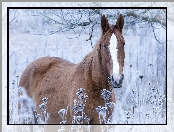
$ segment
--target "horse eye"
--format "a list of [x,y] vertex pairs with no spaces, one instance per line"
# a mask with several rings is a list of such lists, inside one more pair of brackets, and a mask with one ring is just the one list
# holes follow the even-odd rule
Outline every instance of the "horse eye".
[[104,48],[107,49],[107,47],[108,46],[104,45]]
[[123,49],[125,45],[125,42],[123,42]]

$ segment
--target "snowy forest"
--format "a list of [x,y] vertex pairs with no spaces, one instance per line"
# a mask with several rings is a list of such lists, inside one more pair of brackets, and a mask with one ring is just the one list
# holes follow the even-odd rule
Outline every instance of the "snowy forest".
[[[115,89],[116,101],[112,123],[113,124],[166,124],[167,117],[166,114],[166,83],[166,35],[166,9],[149,9],[151,8],[143,9],[93,9],[48,9],[9,9],[9,59],[9,85],[8,83],[9,91],[9,124],[19,124],[23,123],[28,124],[32,124],[34,119],[32,112],[32,106],[34,105],[30,97],[28,97],[23,89],[18,87],[19,80],[22,73],[31,62],[41,57],[48,56],[52,56],[64,58],[71,62],[76,63],[80,62],[90,51],[92,51],[101,34],[101,30],[100,21],[103,14],[107,16],[109,23],[114,24],[119,14],[123,14],[125,21],[123,30],[123,34],[125,41],[125,52],[124,79],[122,87],[123,88]],[[38,119],[40,124],[46,124],[46,117],[45,120]],[[47,117],[43,108],[43,113],[40,113],[40,116]],[[18,103],[21,105],[18,111]],[[20,92],[21,96],[18,96],[18,92]],[[44,105],[49,102],[49,98],[47,103],[43,102]],[[26,105],[23,103],[27,101]]]

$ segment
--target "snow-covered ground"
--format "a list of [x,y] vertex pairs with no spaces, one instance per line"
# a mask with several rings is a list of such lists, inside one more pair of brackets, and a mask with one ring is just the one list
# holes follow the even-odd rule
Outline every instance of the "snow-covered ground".
[[[116,104],[113,121],[111,122],[114,124],[166,124],[166,55],[166,30],[159,26],[155,31],[156,38],[162,43],[160,44],[155,40],[154,33],[152,28],[141,28],[136,24],[132,26],[128,26],[124,27],[123,32],[124,37],[125,41],[125,58],[124,75],[125,77],[122,89],[115,89],[116,99],[117,103]],[[14,110],[14,114],[17,114],[17,112],[14,108],[18,108],[12,103],[17,101],[15,97],[11,95],[15,93],[12,89],[14,88],[16,91],[18,81],[23,71],[29,63],[40,57],[47,56],[56,56],[61,57],[70,61],[76,63],[80,62],[92,49],[90,41],[86,41],[89,37],[89,30],[87,29],[83,31],[80,35],[80,37],[76,38],[78,35],[71,32],[62,33],[58,33],[51,35],[43,36],[45,35],[33,35],[31,31],[35,31],[46,32],[41,25],[38,26],[39,21],[35,19],[35,21],[28,19],[24,19],[19,23],[10,25],[9,44],[9,75],[10,103],[9,107]],[[100,26],[96,26],[94,30],[99,33],[93,39],[93,44],[95,44],[100,35]],[[66,38],[67,36],[73,38],[73,39]],[[16,115],[11,118],[17,118],[17,115]]]

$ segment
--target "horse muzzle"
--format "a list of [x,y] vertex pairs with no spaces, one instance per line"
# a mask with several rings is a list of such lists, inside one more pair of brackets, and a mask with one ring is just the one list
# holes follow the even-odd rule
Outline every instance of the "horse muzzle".
[[122,86],[123,81],[124,79],[124,75],[123,74],[119,74],[117,75],[112,75],[111,77],[111,81],[113,88],[121,88]]

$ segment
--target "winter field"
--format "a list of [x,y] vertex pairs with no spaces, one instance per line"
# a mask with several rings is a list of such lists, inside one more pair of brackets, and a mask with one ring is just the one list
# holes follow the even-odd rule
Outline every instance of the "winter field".
[[[115,89],[117,104],[116,102],[113,124],[166,124],[166,52],[166,31],[161,27],[159,27],[153,31],[152,27],[145,27],[141,28],[136,23],[130,26],[126,25],[123,32],[126,44],[125,45],[125,53],[126,53],[124,70],[125,78],[122,89]],[[72,31],[63,33],[58,33],[50,35],[44,35],[44,33],[47,33],[55,28],[58,28],[56,24],[44,24],[45,19],[41,16],[31,17],[30,19],[25,16],[28,12],[21,11],[21,15],[24,15],[24,17],[21,16],[21,22],[17,22],[9,26],[10,30],[9,35],[9,56],[10,90],[9,96],[10,98],[9,106],[10,110],[10,123],[18,123],[15,119],[17,112],[15,109],[17,108],[17,96],[17,84],[21,74],[28,64],[36,59],[40,57],[47,56],[56,56],[61,57],[70,61],[76,63],[80,62],[84,57],[88,53],[92,50],[92,47],[88,41],[86,41],[89,35],[88,30],[84,29],[76,39],[78,34],[72,33]],[[101,32],[100,25],[94,26],[95,34],[93,42],[95,44]],[[154,38],[153,32],[154,33],[161,43],[158,43]],[[9,13],[13,13],[11,9]]]
[[[143,27],[136,23],[131,25],[125,24],[123,30],[123,34],[125,41],[125,55],[124,76],[125,78],[121,89],[115,89],[116,98],[116,102],[113,121],[112,119],[112,124],[166,124],[167,117],[166,112],[166,91],[166,60],[166,29],[157,24],[154,24],[155,28],[148,26]],[[100,25],[96,24],[93,28],[94,28],[93,36],[92,40],[88,40],[91,32],[90,26],[82,30],[79,26],[75,29],[82,32],[75,33],[72,31],[60,32],[49,35],[43,35],[61,27],[55,24],[44,24],[44,17],[28,17],[26,12],[19,10],[20,16],[17,17],[20,18],[19,22],[15,22],[9,26],[9,120],[9,124],[21,124],[17,119],[21,118],[25,119],[25,123],[31,123],[33,118],[30,113],[32,104],[30,98],[26,96],[22,96],[23,98],[17,96],[18,88],[18,82],[23,71],[29,63],[40,57],[47,56],[54,56],[61,57],[75,63],[79,62],[90,52],[100,36],[101,32]],[[24,100],[30,102],[29,106],[24,106],[23,113],[19,114],[18,113],[17,105],[19,100]],[[115,128],[104,126],[106,127],[101,127],[103,131],[111,131]],[[72,126],[69,130],[73,131],[81,128],[80,127]],[[44,127],[34,128],[43,132]],[[90,131],[90,126],[86,126],[86,131]],[[13,18],[14,12],[10,12],[10,17]],[[58,130],[63,131],[64,126]]]

